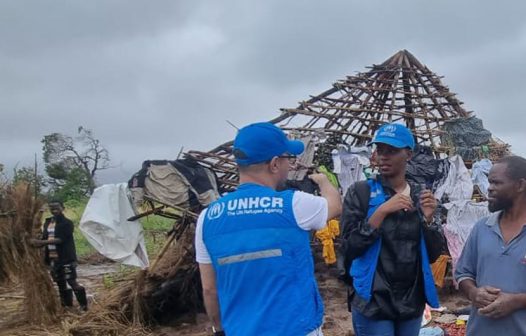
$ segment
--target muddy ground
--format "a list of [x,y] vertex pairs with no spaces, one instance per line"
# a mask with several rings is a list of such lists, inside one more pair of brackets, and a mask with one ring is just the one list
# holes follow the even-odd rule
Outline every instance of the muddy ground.
[[[325,302],[325,321],[323,329],[325,336],[340,336],[353,335],[351,317],[347,310],[345,286],[335,278],[333,269],[321,264],[317,264],[317,274],[320,290]],[[90,301],[96,301],[105,294],[104,275],[116,272],[120,269],[118,264],[108,262],[100,264],[80,264],[78,270],[79,282],[87,288]],[[6,288],[0,287],[0,335],[9,335],[9,329],[13,323],[22,319],[21,310],[23,291],[17,286]],[[182,321],[176,326],[155,328],[154,334],[162,336],[186,335],[191,336],[204,336],[211,335],[211,330],[205,314],[200,314],[193,320]],[[454,311],[469,304],[466,300],[459,295],[454,289],[450,288],[441,291],[441,303],[450,311]],[[434,317],[439,317],[440,313],[433,313]]]

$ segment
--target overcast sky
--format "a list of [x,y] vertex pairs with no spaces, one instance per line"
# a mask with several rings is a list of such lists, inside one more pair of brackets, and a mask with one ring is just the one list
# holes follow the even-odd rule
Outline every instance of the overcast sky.
[[35,152],[41,158],[41,138],[54,131],[74,135],[78,125],[90,128],[109,150],[114,168],[101,175],[99,182],[125,182],[145,159],[174,159],[181,148],[207,150],[234,137],[235,129],[227,124],[226,119],[239,126],[276,117],[280,107],[295,107],[297,102],[328,89],[333,82],[385,60],[400,49],[407,49],[434,72],[445,77],[443,81],[484,123],[493,134],[510,143],[517,154],[526,155],[525,111],[523,99],[526,93],[526,1],[395,0],[289,1],[278,0],[252,1],[182,1],[82,0],[46,1],[0,0],[0,162],[10,168],[32,164]]

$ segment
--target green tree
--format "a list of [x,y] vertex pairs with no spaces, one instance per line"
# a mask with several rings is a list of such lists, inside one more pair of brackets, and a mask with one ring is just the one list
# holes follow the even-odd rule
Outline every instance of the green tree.
[[47,135],[42,139],[43,149],[43,157],[46,172],[49,177],[50,189],[50,193],[56,196],[64,199],[75,198],[82,196],[90,195],[96,187],[96,174],[101,170],[109,168],[109,153],[102,145],[98,139],[94,137],[92,131],[81,126],[79,126],[75,137],[70,136],[59,133],[54,133]]
[[16,184],[22,182],[28,183],[35,192],[37,194],[42,194],[43,190],[47,184],[45,180],[44,176],[35,172],[35,168],[27,167],[23,167],[19,169],[15,168],[14,173],[13,179],[13,183]]

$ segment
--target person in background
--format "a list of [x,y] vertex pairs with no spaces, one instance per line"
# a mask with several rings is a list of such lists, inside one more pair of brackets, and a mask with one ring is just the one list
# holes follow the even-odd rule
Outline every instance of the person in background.
[[33,244],[37,247],[44,247],[45,251],[44,254],[45,262],[49,267],[52,278],[57,285],[62,305],[65,307],[69,307],[73,306],[73,292],[82,311],[86,311],[88,307],[87,298],[85,288],[78,283],[76,270],[77,262],[77,258],[73,234],[74,228],[72,221],[65,217],[63,213],[64,207],[62,201],[51,201],[48,205],[52,216],[45,219],[42,236],[39,240],[34,239]]
[[233,144],[233,151],[239,170],[239,186],[237,190],[212,203],[201,213],[197,222],[195,239],[196,257],[200,269],[205,307],[213,325],[214,334],[231,336],[322,335],[323,303],[318,290],[315,278],[309,231],[324,228],[327,220],[339,216],[341,211],[341,197],[324,174],[313,174],[309,176],[319,187],[321,196],[316,196],[300,191],[284,190],[291,161],[304,150],[303,142],[289,140],[280,128],[270,123],[255,123],[240,129]]

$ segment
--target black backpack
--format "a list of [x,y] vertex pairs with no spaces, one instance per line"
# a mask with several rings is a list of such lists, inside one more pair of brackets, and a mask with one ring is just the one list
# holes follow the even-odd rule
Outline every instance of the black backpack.
[[[337,266],[339,275],[339,279],[343,281],[348,285],[352,287],[352,278],[349,274],[350,267],[352,262],[352,258],[350,257],[349,248],[348,234],[350,228],[342,228],[342,240],[338,254]],[[370,188],[367,181],[359,181],[354,184],[356,192],[358,196],[360,205],[364,213],[367,213],[369,208],[370,194]],[[345,197],[347,198],[347,194]]]

